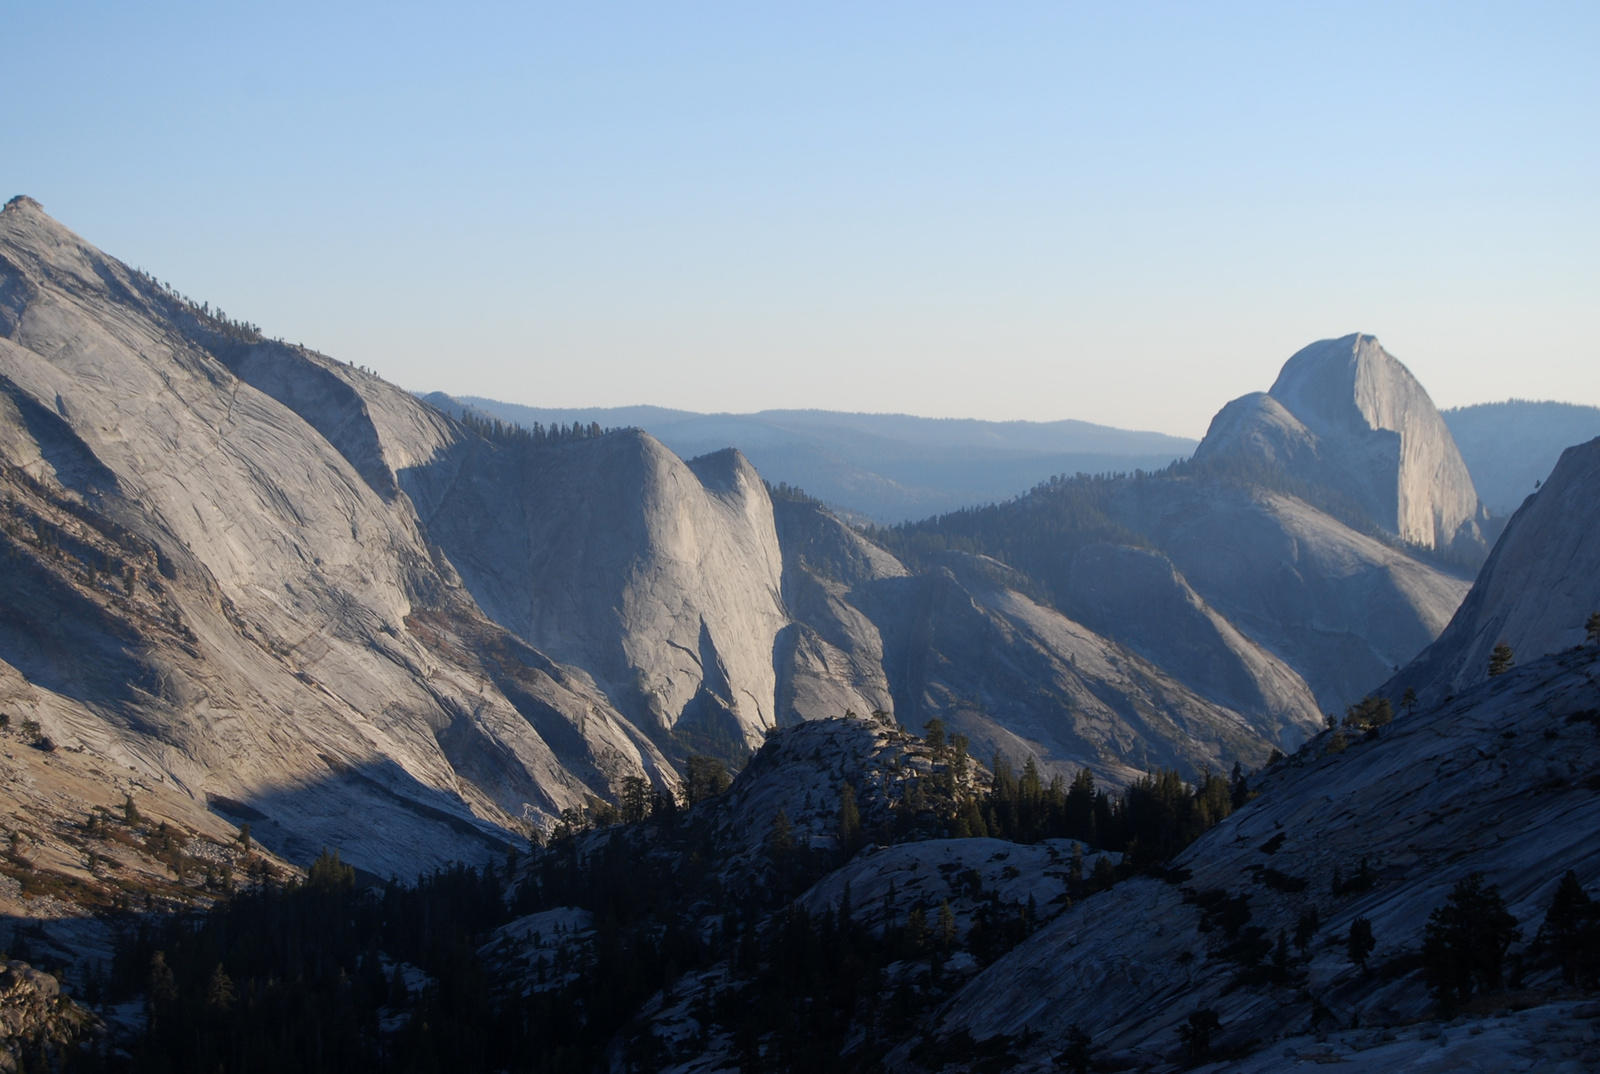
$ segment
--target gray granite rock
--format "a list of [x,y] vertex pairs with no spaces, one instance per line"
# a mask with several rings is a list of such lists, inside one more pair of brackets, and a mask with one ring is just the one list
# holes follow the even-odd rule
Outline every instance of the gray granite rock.
[[1282,470],[1288,476],[1333,490],[1399,539],[1426,549],[1456,549],[1466,554],[1482,545],[1479,523],[1485,518],[1469,473],[1441,415],[1415,377],[1371,336],[1357,334],[1312,344],[1291,356],[1268,393],[1247,395],[1227,405],[1214,420],[1194,457],[1201,462],[1235,456]]
[[1390,682],[1385,691],[1397,698],[1409,687],[1428,702],[1486,680],[1491,651],[1502,642],[1510,646],[1519,662],[1585,644],[1587,618],[1600,610],[1600,453],[1600,438],[1566,449],[1542,488],[1527,500],[1509,522],[1474,585],[1440,637]]

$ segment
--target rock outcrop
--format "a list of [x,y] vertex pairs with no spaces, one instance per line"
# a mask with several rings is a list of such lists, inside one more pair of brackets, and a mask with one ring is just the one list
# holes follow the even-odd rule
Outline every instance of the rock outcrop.
[[783,561],[783,599],[794,620],[780,635],[777,654],[779,722],[790,723],[819,715],[894,713],[894,701],[885,670],[883,640],[878,626],[849,600],[853,589],[909,574],[899,561],[849,528],[819,504],[796,499],[777,499],[773,505]]
[[621,430],[603,436],[536,446],[525,440],[476,443],[447,462],[449,481],[421,472],[406,478],[429,532],[459,570],[466,586],[490,616],[556,659],[584,668],[635,726],[658,738],[676,735],[687,745],[735,754],[759,744],[762,732],[776,723],[774,643],[789,621],[781,598],[782,564],[770,501],[760,477],[732,450],[684,462],[640,430]]
[[1512,517],[1468,595],[1438,639],[1392,679],[1384,691],[1397,698],[1409,687],[1428,703],[1487,679],[1491,651],[1500,643],[1508,644],[1521,662],[1585,643],[1588,617],[1600,610],[1600,461],[1600,438],[1567,449],[1543,486]]
[[13,960],[0,964],[0,1072],[10,1073],[19,1070],[19,1059],[49,1062],[58,1060],[62,1052],[89,1038],[103,1034],[104,1030],[98,1018],[62,994],[56,978],[34,968],[25,962]]
[[1455,549],[1464,553],[1482,545],[1478,524],[1484,517],[1468,471],[1441,415],[1417,380],[1372,337],[1359,334],[1312,344],[1289,358],[1269,392],[1243,396],[1220,411],[1193,458],[1204,464],[1232,458],[1282,471],[1291,478],[1328,489],[1400,539],[1425,549]]

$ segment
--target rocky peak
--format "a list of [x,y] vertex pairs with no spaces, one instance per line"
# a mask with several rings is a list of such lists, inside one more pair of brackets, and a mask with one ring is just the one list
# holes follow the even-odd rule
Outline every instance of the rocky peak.
[[1469,550],[1482,544],[1477,523],[1483,514],[1468,470],[1441,415],[1417,379],[1370,335],[1356,334],[1312,344],[1289,358],[1269,392],[1241,397],[1219,412],[1195,458],[1241,457],[1280,469],[1291,476],[1329,489],[1352,503],[1385,530],[1423,548]]
[[775,720],[774,640],[788,622],[781,596],[782,563],[770,500],[755,470],[736,452],[727,450],[686,463],[640,429],[622,429],[600,436],[544,445],[476,441],[431,474],[407,475],[405,484],[432,536],[446,552],[479,604],[493,617],[551,656],[587,669],[622,711],[646,734],[692,736],[702,752],[727,739],[738,750],[754,747]]

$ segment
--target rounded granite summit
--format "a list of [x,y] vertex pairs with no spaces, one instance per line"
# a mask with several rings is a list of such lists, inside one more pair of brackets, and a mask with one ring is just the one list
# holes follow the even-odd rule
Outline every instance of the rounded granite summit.
[[1374,523],[1408,543],[1429,549],[1482,550],[1479,522],[1484,515],[1469,472],[1440,413],[1418,380],[1371,335],[1357,333],[1311,344],[1289,358],[1269,392],[1242,397],[1220,411],[1195,455],[1196,459],[1238,457],[1284,470],[1290,477],[1330,489],[1361,509]]

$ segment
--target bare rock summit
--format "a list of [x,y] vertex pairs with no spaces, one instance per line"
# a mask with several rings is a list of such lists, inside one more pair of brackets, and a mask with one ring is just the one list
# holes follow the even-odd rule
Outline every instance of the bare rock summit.
[[1479,522],[1485,517],[1469,472],[1441,415],[1417,379],[1372,336],[1357,334],[1311,344],[1289,358],[1269,392],[1243,396],[1220,410],[1195,455],[1198,461],[1240,460],[1280,471],[1295,480],[1316,486],[1403,541],[1428,550],[1455,550],[1469,554],[1483,545]]

